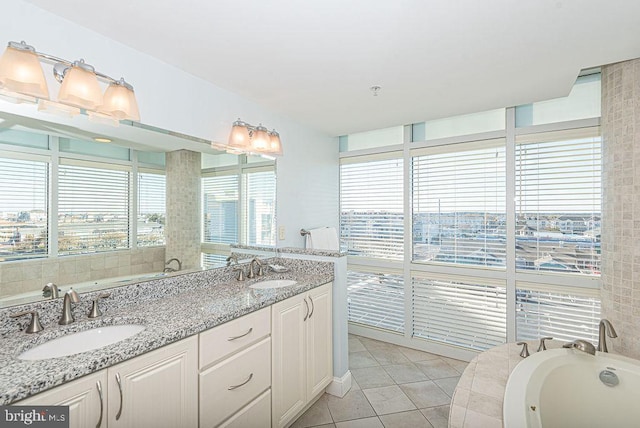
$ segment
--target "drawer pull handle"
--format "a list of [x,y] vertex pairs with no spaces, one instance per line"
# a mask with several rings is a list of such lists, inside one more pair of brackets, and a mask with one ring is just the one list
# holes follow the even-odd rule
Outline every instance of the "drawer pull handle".
[[243,334],[238,336],[230,337],[226,340],[231,341],[238,339],[239,339],[248,335],[252,332],[253,328],[251,326],[247,332]]
[[121,416],[123,408],[123,394],[121,378],[119,373],[116,373],[115,378],[118,385],[120,397],[120,406],[118,411],[116,415],[116,420],[119,420]]
[[99,420],[96,426],[96,428],[100,428],[101,424],[102,424],[103,416],[104,405],[103,396],[102,386],[100,381],[96,381],[96,386],[98,393],[100,401],[100,411]]
[[309,316],[309,306],[307,301],[305,297],[304,301],[306,308],[306,312],[304,317],[303,322],[306,321]]
[[247,380],[240,384],[228,387],[228,390],[234,390],[245,385],[252,380],[253,376],[253,372],[252,374],[251,372]]
[[315,307],[312,299],[310,295],[309,298],[309,299],[311,303],[311,311],[309,315],[309,318],[310,320],[314,312],[314,309]]

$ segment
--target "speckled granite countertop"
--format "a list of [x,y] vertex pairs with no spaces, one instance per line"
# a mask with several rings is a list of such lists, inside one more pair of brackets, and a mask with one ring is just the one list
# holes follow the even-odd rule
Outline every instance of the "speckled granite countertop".
[[294,254],[297,254],[326,257],[343,257],[348,255],[346,251],[300,248],[296,247],[279,247],[275,248],[271,247],[251,246],[245,245],[233,244],[231,247],[232,251],[240,253],[238,250],[245,250],[254,251],[262,253]]
[[[111,297],[101,300],[102,317],[91,321],[87,317],[91,302],[100,292],[85,293],[73,310],[77,322],[59,327],[57,320],[61,313],[62,299],[43,301],[0,310],[0,405],[5,405],[69,381],[94,372],[203,331],[326,283],[333,280],[333,263],[277,258],[277,263],[286,265],[290,270],[285,273],[269,273],[262,277],[242,282],[234,281],[235,274],[229,267],[176,276],[110,289]],[[116,324],[143,324],[147,328],[131,338],[96,350],[64,357],[37,361],[27,361],[16,359],[20,353],[37,345],[70,332],[81,331],[99,326]],[[30,317],[13,320],[7,315],[28,309],[38,309],[45,331],[29,335],[22,332]],[[277,289],[255,290],[249,288],[250,283],[270,279],[295,279],[297,285]]]
[[[470,428],[474,427],[493,428],[503,428],[503,400],[508,377],[518,363],[524,359],[519,355],[522,347],[513,342],[495,347],[476,356],[469,364],[460,378],[453,395],[450,409],[449,422],[449,428]],[[565,342],[557,340],[546,341],[547,349],[560,348]],[[539,343],[538,341],[527,341],[530,354],[535,353]]]

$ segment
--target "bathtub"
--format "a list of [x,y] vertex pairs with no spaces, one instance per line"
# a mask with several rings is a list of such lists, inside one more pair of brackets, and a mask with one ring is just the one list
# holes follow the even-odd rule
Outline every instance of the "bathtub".
[[554,349],[533,354],[518,364],[509,377],[505,391],[503,410],[504,428],[532,428],[536,427],[553,428],[607,428],[640,426],[640,361],[608,353],[598,353],[594,356],[572,349]]

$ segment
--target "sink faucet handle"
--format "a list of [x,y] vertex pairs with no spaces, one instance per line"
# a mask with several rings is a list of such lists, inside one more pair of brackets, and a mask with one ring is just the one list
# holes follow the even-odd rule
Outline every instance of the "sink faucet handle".
[[233,268],[233,271],[238,271],[237,280],[238,281],[244,281],[245,279],[245,275],[242,266],[237,266]]
[[537,352],[547,350],[545,342],[547,340],[553,340],[553,337],[541,337],[540,340],[539,346],[537,350]]
[[520,356],[524,358],[526,358],[530,356],[530,354],[528,348],[528,343],[526,342],[517,342],[517,345],[522,345],[523,347],[520,353]]
[[100,299],[102,299],[110,297],[110,293],[103,293],[99,295],[93,300],[92,307],[89,314],[88,313],[88,318],[96,318],[102,315],[102,312],[100,311],[98,303]]
[[10,317],[13,318],[17,318],[26,315],[32,315],[31,321],[28,326],[25,330],[25,333],[36,333],[41,331],[44,329],[40,322],[39,316],[38,312],[34,310],[30,311],[26,310],[18,313],[11,314]]

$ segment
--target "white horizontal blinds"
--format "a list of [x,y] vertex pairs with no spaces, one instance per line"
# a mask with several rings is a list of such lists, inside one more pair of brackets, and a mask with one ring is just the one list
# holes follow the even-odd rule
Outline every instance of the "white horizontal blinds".
[[276,192],[276,178],[275,173],[272,169],[271,171],[249,172],[246,175],[246,196],[245,194],[246,208],[243,222],[247,228],[247,245],[275,246],[276,242],[275,235],[275,214]]
[[403,260],[403,236],[404,232],[403,221],[403,160],[396,157],[402,154],[392,154],[397,158],[372,160],[343,159],[340,171],[340,203],[341,207],[340,224],[341,247],[350,255],[386,259]]
[[202,178],[203,206],[203,242],[214,243],[223,243],[230,244],[239,242],[238,235],[239,175],[230,175],[208,176]]
[[129,248],[129,172],[122,166],[87,162],[77,163],[62,159],[64,163],[59,166],[58,245],[60,254],[74,254],[108,251]]
[[601,314],[601,305],[597,290],[561,287],[541,287],[535,284],[516,283],[516,318],[517,340],[537,339],[541,337],[550,336],[560,340],[569,341],[579,338],[594,342],[598,340],[598,325]]
[[505,198],[505,140],[491,140],[437,147],[412,151],[413,233],[413,260],[484,266],[505,266],[506,215]]
[[516,208],[517,218],[516,241],[516,267],[521,270],[531,270],[553,272],[570,272],[599,276],[600,266],[601,187],[601,138],[597,127],[569,131],[521,136],[517,138],[516,155]]
[[444,276],[421,272],[412,272],[412,284],[413,336],[473,349],[484,350],[506,342],[506,288],[503,282],[464,277]]
[[376,273],[359,270],[350,267],[347,273],[347,287],[348,317],[350,322],[402,333],[404,329],[404,279],[401,271],[393,273]]
[[162,245],[165,243],[164,230],[166,222],[166,177],[163,172],[154,173],[146,172],[140,172],[138,175],[138,198],[137,241],[138,246]]
[[44,161],[39,161],[5,158],[0,158],[0,261],[4,261],[47,256],[48,245],[48,163]]
[[226,265],[226,256],[217,254],[207,253],[202,253],[202,264],[203,268],[208,269],[222,267]]

